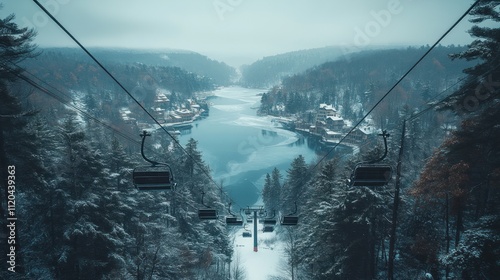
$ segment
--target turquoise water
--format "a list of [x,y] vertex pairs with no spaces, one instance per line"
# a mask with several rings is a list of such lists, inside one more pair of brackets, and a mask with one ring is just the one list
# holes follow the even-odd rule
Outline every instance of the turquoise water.
[[227,87],[214,91],[216,97],[210,99],[211,104],[209,116],[194,123],[191,129],[183,131],[179,138],[180,143],[184,146],[191,137],[198,141],[198,148],[201,152],[204,160],[210,167],[213,177],[218,184],[222,181],[224,187],[235,203],[242,207],[252,205],[258,201],[260,192],[263,186],[266,173],[271,173],[275,167],[279,169],[284,179],[291,162],[299,155],[303,156],[307,163],[314,162],[318,158],[316,150],[320,148],[317,144],[294,132],[282,129],[280,125],[272,121],[272,117],[256,116],[256,109],[259,105],[260,101],[258,94],[266,91],[236,87]]

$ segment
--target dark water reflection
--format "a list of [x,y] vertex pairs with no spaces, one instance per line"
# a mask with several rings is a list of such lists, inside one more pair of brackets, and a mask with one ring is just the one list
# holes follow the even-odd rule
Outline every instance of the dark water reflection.
[[283,129],[272,121],[272,117],[265,117],[257,116],[255,108],[259,103],[261,90],[248,89],[239,87],[221,88],[215,92],[216,97],[211,99],[212,104],[209,116],[194,123],[192,127],[181,131],[179,138],[180,144],[185,145],[189,139],[193,138],[198,141],[198,148],[201,152],[204,160],[211,168],[213,177],[218,183],[222,181],[224,186],[236,204],[242,206],[253,205],[258,199],[263,186],[266,173],[271,173],[274,168],[278,168],[284,178],[292,160],[302,154],[308,163],[314,162],[325,154],[327,149],[320,144],[318,139],[308,138],[303,135]]

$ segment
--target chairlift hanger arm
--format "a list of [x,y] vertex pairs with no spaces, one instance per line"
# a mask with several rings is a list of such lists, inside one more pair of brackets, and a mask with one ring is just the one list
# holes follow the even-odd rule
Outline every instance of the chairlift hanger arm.
[[207,208],[211,208],[211,207],[205,204],[204,201],[205,192],[202,192],[201,200],[201,204]]
[[388,152],[387,139],[390,135],[391,134],[388,134],[386,130],[383,130],[381,135],[380,133],[379,136],[383,136],[385,151],[382,157],[378,159],[366,162],[367,164],[371,164],[376,163],[382,161],[386,157]]
[[272,216],[271,217],[267,217],[267,212],[266,214],[266,218],[272,219],[273,218],[276,216],[276,212],[274,209],[272,212]]
[[158,165],[163,164],[161,165],[165,165],[167,164],[157,162],[149,159],[145,156],[144,151],[144,146],[145,140],[147,136],[151,136],[152,135],[145,130],[144,130],[142,134],[140,134],[141,138],[142,138],[141,147],[141,154],[144,160],[152,164],[153,165]]
[[229,214],[232,216],[237,216],[231,212],[231,207],[232,203],[230,202],[228,205],[228,209],[227,209]]
[[141,154],[144,160],[150,163],[154,166],[158,165],[162,165],[168,167],[169,170],[172,178],[171,178],[173,181],[173,173],[171,167],[166,163],[158,162],[147,158],[144,153],[144,146],[145,140],[147,136],[151,136],[152,135],[145,130],[144,130],[142,134],[140,134],[141,138],[142,138],[141,147]]

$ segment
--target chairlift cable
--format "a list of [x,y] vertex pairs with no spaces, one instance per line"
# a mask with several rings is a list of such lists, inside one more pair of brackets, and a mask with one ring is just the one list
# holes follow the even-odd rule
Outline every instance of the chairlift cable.
[[[15,75],[32,86],[53,98],[63,104],[69,106],[93,120],[98,124],[102,125],[105,128],[114,132],[119,136],[135,144],[141,144],[136,139],[120,131],[86,112],[67,101],[61,98],[49,90],[41,86],[31,79],[22,74]],[[197,207],[190,203],[186,204],[196,209]],[[188,198],[181,193],[180,196],[184,198]],[[56,90],[63,94],[64,93],[57,89]],[[155,152],[154,150],[149,149],[147,150]],[[54,87],[46,83],[50,87],[54,88]],[[38,79],[37,77],[30,73],[33,76]],[[26,69],[25,72],[29,73]],[[73,101],[72,99],[69,100]]]
[[[455,93],[452,93],[452,94],[445,97],[445,98],[441,99],[438,101],[434,101],[426,108],[420,111],[409,117],[406,121],[410,122],[419,117],[428,111],[436,107],[445,101]],[[457,82],[445,89],[440,93],[435,97],[437,97],[441,95],[445,92],[449,90],[454,87],[468,78],[469,78],[469,75],[458,80]],[[478,77],[476,78],[481,78],[481,76],[485,77],[487,75],[496,70],[500,67],[500,65],[497,65],[497,66]]]
[[175,143],[182,147],[178,141],[171,135],[147,109],[138,101],[108,69],[102,64],[100,62],[94,55],[88,51],[86,47],[81,44],[57,19],[42,5],[40,4],[38,0],[33,0],[47,15],[82,49],[104,72],[133,100],[154,122],[158,125],[172,138]]
[[109,70],[94,57],[74,36],[53,16],[44,6],[40,4],[38,0],[32,0],[38,6],[73,40],[93,61],[125,92],[145,113],[175,142],[184,152],[188,157],[190,157],[197,166],[209,179],[218,188],[231,200],[228,194],[225,193],[221,187],[217,185],[217,184],[205,168],[190,155],[177,139],[170,134],[166,128],[162,126],[156,118],[141,104],[114,76]]
[[346,139],[346,137],[352,133],[369,115],[401,82],[411,73],[435,47],[465,18],[469,13],[481,0],[476,0],[470,7],[439,39],[418,59],[398,80],[377,102],[348,132],[348,133],[341,138],[338,143],[335,144],[333,148],[328,151],[316,164],[311,170],[313,170],[332,152]]
[[[25,75],[21,73],[18,74],[16,74],[17,77],[44,93],[63,104],[70,107],[83,114],[87,117],[93,120],[98,124],[102,125],[105,128],[112,131],[122,138],[131,142],[135,144],[141,144],[136,139],[120,131],[101,120],[91,115],[87,112],[79,108],[70,102],[75,100],[70,99],[69,101],[62,98],[53,92],[42,86]],[[66,95],[60,90],[43,81],[47,86],[51,87],[60,93]],[[35,75],[26,70],[23,70],[35,78],[39,80]],[[197,207],[190,203],[186,204],[196,209]],[[184,198],[188,198],[181,193],[180,196]],[[155,151],[148,149],[150,151],[156,152]]]
[[[76,106],[67,100],[65,99],[39,84],[32,79],[21,73],[16,75],[19,78],[32,86],[37,89],[63,104],[72,108],[106,128],[112,131],[123,138],[131,142],[136,144],[140,143],[140,142],[116,129],[105,122],[93,116],[87,112]],[[34,75],[25,70],[28,73],[36,78]],[[58,91],[62,93],[59,89]],[[72,99],[69,100],[73,101]]]

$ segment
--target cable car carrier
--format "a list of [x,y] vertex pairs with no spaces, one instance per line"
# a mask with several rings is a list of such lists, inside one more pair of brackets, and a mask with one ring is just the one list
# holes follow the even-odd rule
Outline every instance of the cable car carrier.
[[201,204],[206,208],[202,209],[199,209],[198,212],[198,216],[200,220],[214,220],[218,219],[218,211],[205,204],[204,201],[205,192],[202,192],[201,200]]
[[174,189],[176,185],[171,168],[168,164],[154,161],[147,158],[144,153],[144,143],[147,136],[151,136],[145,130],[140,136],[142,137],[141,150],[141,154],[144,159],[152,165],[146,166],[140,166],[136,167],[133,171],[133,183],[138,190],[144,190],[148,191],[155,190],[167,190]]
[[353,176],[352,185],[355,186],[382,186],[386,185],[391,178],[392,171],[392,167],[387,164],[358,164],[355,168]]
[[368,162],[362,163],[357,164],[351,176],[351,186],[361,186],[374,187],[383,186],[388,183],[392,176],[392,167],[388,164],[384,164],[378,163],[386,157],[387,153],[387,137],[391,135],[388,135],[385,130],[379,136],[383,136],[385,151],[384,155],[379,159]]
[[[231,204],[230,202],[227,210],[230,215],[231,216],[227,216],[226,219],[226,225],[231,226],[242,226],[243,224],[243,219],[239,219],[236,216],[236,215],[231,212]],[[240,216],[241,214],[241,208],[240,210]],[[243,216],[241,217],[243,218]]]
[[280,219],[280,224],[284,226],[294,226],[298,224],[298,216],[296,216],[297,210],[297,204],[295,201],[295,210],[293,213],[286,215],[282,216],[281,221]]

